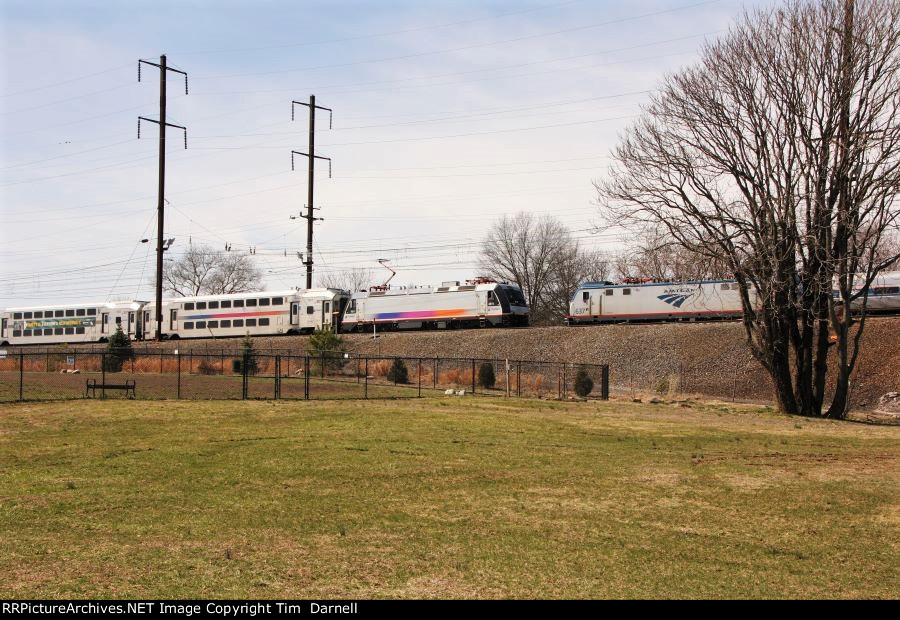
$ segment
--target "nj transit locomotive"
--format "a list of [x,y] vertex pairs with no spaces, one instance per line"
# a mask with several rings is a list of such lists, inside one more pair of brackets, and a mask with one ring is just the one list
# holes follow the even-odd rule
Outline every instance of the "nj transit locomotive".
[[370,330],[437,329],[484,327],[527,326],[529,321],[529,309],[521,289],[516,286],[481,278],[464,283],[448,282],[438,288],[420,287],[380,290],[378,286],[369,291],[353,293],[343,317],[340,330],[347,332]]

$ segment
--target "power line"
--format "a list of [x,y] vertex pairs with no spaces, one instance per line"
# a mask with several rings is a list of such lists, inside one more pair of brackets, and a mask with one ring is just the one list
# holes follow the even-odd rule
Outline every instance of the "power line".
[[440,24],[405,29],[380,33],[316,41],[244,48],[231,48],[215,50],[187,52],[180,53],[180,55],[189,55],[235,53],[241,53],[273,49],[280,49],[330,44],[393,36],[474,23],[482,21],[493,20],[543,10],[559,8],[566,5],[579,3],[584,0],[569,0],[557,4],[531,8],[480,18],[476,18]]
[[224,79],[238,77],[250,77],[326,69],[330,69],[401,60],[476,49],[552,36],[617,24],[680,11],[720,2],[720,0],[704,0],[703,2],[627,17],[591,24],[583,25],[547,32],[452,48],[396,56],[342,63],[334,63],[326,65],[311,66],[261,72],[252,72],[237,74],[207,76],[202,79],[209,80]]

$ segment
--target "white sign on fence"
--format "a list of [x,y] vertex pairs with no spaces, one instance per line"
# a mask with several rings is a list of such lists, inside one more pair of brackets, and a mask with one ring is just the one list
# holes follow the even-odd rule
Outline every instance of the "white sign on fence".
[[7,357],[7,350],[0,350],[0,359],[3,359]]
[[75,356],[73,355],[68,355],[67,358],[67,364],[72,365],[76,364],[75,363]]

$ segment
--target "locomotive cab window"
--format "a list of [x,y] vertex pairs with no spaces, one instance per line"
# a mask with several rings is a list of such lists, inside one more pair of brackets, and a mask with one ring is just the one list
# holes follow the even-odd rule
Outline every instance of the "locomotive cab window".
[[346,310],[347,315],[348,314],[355,314],[356,310],[356,300],[354,299],[352,300],[351,300]]
[[583,292],[582,296],[582,300],[585,302],[588,302],[590,298],[590,293],[588,292]]
[[500,305],[499,300],[495,292],[494,291],[490,291],[488,295],[488,305],[491,306],[496,306]]

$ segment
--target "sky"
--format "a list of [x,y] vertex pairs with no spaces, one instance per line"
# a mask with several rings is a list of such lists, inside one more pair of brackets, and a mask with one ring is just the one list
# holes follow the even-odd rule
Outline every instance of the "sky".
[[0,306],[153,298],[158,174],[158,128],[144,121],[137,137],[138,116],[159,119],[159,72],[145,64],[138,83],[138,59],[158,63],[164,53],[169,66],[188,73],[189,95],[180,74],[168,74],[167,122],[187,127],[187,150],[181,129],[167,130],[165,238],[176,239],[165,259],[173,260],[194,245],[250,254],[263,273],[268,291],[304,286],[306,221],[295,217],[307,203],[307,162],[299,156],[291,170],[291,151],[308,151],[308,108],[291,103],[310,99],[333,110],[333,123],[322,110],[316,116],[316,155],[333,159],[330,178],[326,160],[317,161],[315,179],[316,222],[313,279],[357,267],[372,269],[376,283],[389,274],[376,261],[386,258],[397,274],[391,284],[432,284],[478,276],[478,246],[497,217],[522,211],[559,218],[583,247],[618,252],[628,236],[600,218],[593,183],[606,175],[611,150],[665,76],[697,62],[703,43],[723,36],[744,10],[771,4],[771,0],[687,0],[627,1],[573,0],[321,2],[273,0],[168,1],[0,0]]

